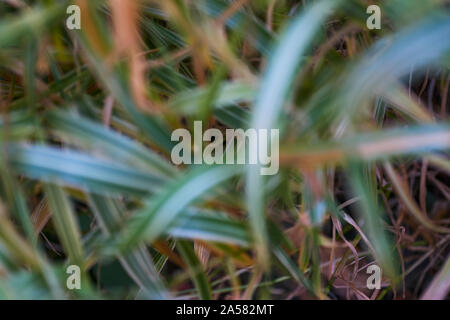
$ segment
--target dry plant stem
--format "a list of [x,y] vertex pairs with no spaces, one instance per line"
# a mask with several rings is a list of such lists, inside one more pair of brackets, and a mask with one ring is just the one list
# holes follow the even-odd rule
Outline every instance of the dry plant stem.
[[245,3],[249,2],[249,0],[236,0],[222,13],[216,21],[217,24],[219,25],[223,25],[230,17],[234,15],[234,13],[238,11],[241,7],[245,5]]
[[328,280],[330,280],[335,269],[334,258],[335,260],[335,254],[336,236],[336,226],[335,228],[334,223],[333,221],[332,236],[332,247],[330,253],[329,261],[328,276]]
[[448,174],[450,174],[450,161],[448,161],[445,157],[436,155],[429,155],[431,156],[426,156],[425,159],[431,164],[438,168],[443,170]]
[[114,100],[113,96],[109,95],[105,98],[104,107],[102,113],[102,121],[104,125],[108,127],[110,126],[112,113],[113,108],[114,104]]
[[425,76],[425,79],[422,86],[420,90],[417,98],[418,102],[420,102],[420,99],[422,95],[425,90],[428,83],[429,75],[429,70],[428,68]]
[[450,258],[448,258],[445,263],[441,270],[432,282],[424,293],[421,298],[423,300],[444,300],[449,291],[450,287],[450,277],[448,276],[450,272]]
[[447,242],[449,241],[450,237],[449,235],[447,235],[437,243],[436,244],[431,250],[426,251],[426,253],[420,258],[414,262],[414,264],[409,267],[409,268],[400,276],[405,277],[409,274],[419,266],[429,257],[437,250]]
[[33,269],[40,269],[40,263],[39,258],[33,250],[17,231],[15,227],[11,222],[9,218],[6,213],[4,205],[0,201],[0,237],[6,245],[13,249],[13,252],[16,254],[16,258],[26,265]]
[[359,233],[366,244],[372,252],[375,252],[375,250],[371,243],[367,237],[363,232],[361,229],[353,219],[348,215],[344,213],[344,217],[345,221],[354,227],[358,232]]
[[339,236],[341,237],[353,254],[355,258],[356,263],[355,263],[353,271],[353,278],[355,278],[357,274],[358,266],[358,253],[355,247],[351,242],[347,240],[343,233],[342,228],[342,226],[339,220],[334,217],[331,217],[334,227],[338,232]]
[[[396,249],[400,259],[401,265],[401,270],[403,275],[405,272],[405,266],[404,257],[402,252],[401,245],[405,232],[405,228],[400,226],[402,217],[400,215],[399,220],[395,221],[394,215],[384,192],[381,192],[381,196],[384,204],[389,216],[393,226],[394,226],[395,230],[395,235],[397,239],[396,242]],[[402,276],[402,293],[404,299],[405,297],[405,280]]]
[[428,174],[428,179],[430,179],[435,185],[442,194],[446,199],[448,201],[450,201],[450,188],[441,182],[436,179],[434,175],[430,174]]
[[233,289],[233,296],[232,296],[234,300],[239,300],[241,293],[240,287],[241,285],[238,274],[236,271],[235,267],[231,259],[227,259],[226,263],[227,269],[229,276],[226,277],[231,281],[231,285]]
[[402,201],[404,205],[408,208],[408,210],[422,225],[431,230],[442,233],[450,233],[450,229],[443,227],[435,225],[428,217],[424,216],[413,200],[407,188],[395,171],[392,166],[389,162],[384,162],[384,168],[389,178],[393,184],[394,189]]
[[444,245],[437,253],[433,255],[425,269],[423,271],[418,281],[416,287],[414,291],[414,295],[418,296],[419,291],[421,288],[426,275],[428,275],[431,268],[435,266],[438,262],[438,260],[442,259],[441,254],[446,251],[443,251],[447,248]]
[[130,61],[130,86],[134,99],[139,107],[144,110],[152,112],[155,111],[155,107],[148,98],[147,93],[148,85],[146,75],[146,65],[144,57],[138,53],[142,52],[138,24],[137,24],[139,15],[138,6],[138,0],[131,0],[127,1],[117,0],[110,0],[114,28],[115,44],[115,56],[118,57],[125,54]]
[[243,301],[244,300],[250,300],[252,297],[257,287],[261,280],[263,273],[263,271],[259,269],[254,269],[252,273],[251,279],[247,287],[242,296]]
[[172,61],[176,63],[177,62],[184,59],[190,55],[192,51],[192,47],[186,47],[188,48],[183,48],[176,51],[177,52],[171,53],[168,57],[164,57],[146,62],[147,68],[150,69],[155,69],[164,66],[164,65],[172,63]]
[[46,225],[51,217],[51,213],[48,207],[48,201],[44,199],[39,202],[32,214],[31,218],[34,225],[34,227],[37,233],[41,233],[43,229]]
[[450,75],[448,75],[446,80],[442,94],[442,99],[441,106],[440,115],[442,119],[445,119],[447,112],[448,105],[447,104],[449,91],[450,81]]
[[426,201],[426,180],[427,174],[428,162],[427,160],[423,160],[421,172],[420,187],[420,206],[423,213],[427,216]]
[[270,0],[266,15],[266,26],[269,31],[272,31],[273,27],[273,13],[277,0]]
[[206,268],[207,267],[210,256],[210,252],[206,246],[201,242],[199,241],[195,241],[194,244],[194,249],[197,256],[202,265]]

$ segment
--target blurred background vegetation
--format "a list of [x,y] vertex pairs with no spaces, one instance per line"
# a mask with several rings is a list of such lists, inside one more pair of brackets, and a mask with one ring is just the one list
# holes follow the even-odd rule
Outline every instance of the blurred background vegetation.
[[[405,0],[375,1],[353,0],[163,0],[81,0],[73,2],[58,0],[0,0],[0,297],[7,299],[97,299],[174,298],[197,299],[446,299],[450,281],[449,243],[450,204],[449,173],[450,124],[448,118],[450,70],[450,6],[447,0]],[[170,160],[172,130],[179,128],[193,129],[193,120],[203,120],[203,128],[279,128],[281,132],[280,171],[276,176],[260,176],[258,166],[173,166]],[[381,290],[366,289],[366,268],[373,263],[382,268]],[[73,3],[81,8],[81,30],[66,29],[66,8]],[[371,3],[381,6],[382,29],[368,30],[366,9]],[[81,267],[82,290],[68,290],[66,268],[74,264]]]

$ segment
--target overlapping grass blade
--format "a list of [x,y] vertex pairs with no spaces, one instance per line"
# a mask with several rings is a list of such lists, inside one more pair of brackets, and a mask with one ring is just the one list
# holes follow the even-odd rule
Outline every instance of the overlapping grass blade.
[[[324,19],[331,13],[331,9],[336,5],[338,1],[321,1],[306,9],[302,14],[295,18],[281,38],[270,59],[268,66],[261,83],[252,115],[251,128],[258,129],[268,129],[276,128],[284,105],[288,98],[298,66],[304,61],[304,57],[311,45],[314,36]],[[264,178],[260,173],[260,165],[251,165],[247,172],[247,200],[251,224],[256,247],[262,261],[267,262],[267,239],[265,217],[264,192]]]
[[381,130],[333,141],[317,142],[312,145],[307,145],[301,142],[291,143],[282,147],[280,153],[280,162],[301,167],[308,167],[310,168],[330,164],[343,163],[350,158],[356,158],[368,161],[386,159],[399,156],[426,154],[450,149],[450,125],[446,123],[441,124],[412,126],[404,128],[398,128]]
[[49,123],[51,128],[58,134],[70,142],[74,140],[80,145],[89,147],[90,150],[103,150],[109,154],[111,158],[118,157],[131,164],[138,164],[142,167],[151,169],[152,174],[166,178],[173,177],[176,172],[175,167],[171,166],[166,160],[162,158],[150,149],[143,146],[129,138],[95,123],[95,122],[77,115],[60,111],[53,111],[47,115],[46,119]]
[[47,183],[45,186],[46,197],[47,196],[52,214],[52,219],[54,223],[56,231],[59,237],[71,264],[77,265],[81,268],[83,268],[85,259],[81,242],[81,236],[77,220],[76,219],[71,205],[66,195],[61,187]]
[[[145,245],[141,245],[131,251],[123,254],[118,257],[121,264],[130,277],[138,284],[142,291],[140,296],[151,298],[167,298],[168,295],[156,270],[151,257]],[[89,196],[89,202],[105,236],[109,237],[113,233],[118,231],[123,224],[125,219],[125,214],[123,209],[117,201],[106,197],[93,194]]]
[[373,253],[377,262],[383,270],[383,273],[395,282],[397,281],[398,271],[398,263],[397,258],[394,253],[394,249],[391,239],[385,231],[383,225],[383,217],[382,212],[376,198],[376,192],[368,181],[364,174],[364,168],[362,164],[354,160],[348,170],[352,188],[355,196],[359,197],[359,213],[363,216],[365,221],[364,228],[367,232],[370,241],[375,252]]
[[54,24],[58,18],[61,18],[65,12],[65,5],[68,1],[64,0],[59,2],[58,4],[50,7],[31,10],[28,11],[24,14],[17,17],[6,19],[0,23],[0,48],[19,42],[22,39],[30,34],[40,34],[44,29],[48,28],[50,24]]
[[75,186],[82,189],[86,189],[92,192],[102,194],[119,194],[121,193],[141,196],[158,190],[163,182],[161,178],[148,173],[125,165],[99,159],[80,152],[64,150],[52,147],[36,145],[10,145],[7,150],[10,163],[13,168],[33,179],[38,179],[49,182],[56,182],[64,185]]
[[[233,105],[237,103],[248,102],[253,101],[256,94],[255,86],[240,82],[226,82],[221,84],[213,102],[215,108],[221,108]],[[208,88],[195,88],[179,93],[173,97],[169,103],[170,106],[186,114],[191,114],[197,111],[198,107],[202,104],[202,101],[208,96]]]
[[212,299],[211,288],[209,282],[205,273],[204,273],[202,265],[197,257],[193,247],[191,243],[185,240],[181,240],[177,242],[177,248],[186,263],[194,283],[197,289],[200,298],[204,300],[208,300]]
[[402,77],[410,72],[412,67],[418,71],[428,65],[436,67],[440,64],[448,65],[448,54],[450,50],[450,44],[447,40],[450,29],[450,15],[444,12],[427,18],[389,38],[385,38],[377,42],[353,68],[345,80],[342,92],[342,106],[338,109],[340,115],[352,113],[360,106],[364,105],[363,101],[374,94],[381,94],[385,91],[389,91],[392,85]]
[[217,212],[212,212],[195,208],[187,208],[179,217],[169,229],[168,234],[177,238],[183,238],[195,240],[202,240],[240,245],[244,247],[249,247],[251,243],[250,235],[247,228],[244,223],[226,217],[225,214]]
[[159,236],[163,234],[165,229],[172,225],[184,209],[194,201],[201,197],[207,191],[221,183],[242,172],[244,166],[238,165],[231,166],[204,166],[196,168],[177,181],[170,183],[153,199],[151,199],[149,205],[133,216],[128,224],[122,240],[121,246],[125,248],[143,239],[149,242],[156,240]]

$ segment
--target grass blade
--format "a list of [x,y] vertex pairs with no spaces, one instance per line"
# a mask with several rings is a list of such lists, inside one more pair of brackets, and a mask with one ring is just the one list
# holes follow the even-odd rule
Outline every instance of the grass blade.
[[[276,128],[283,107],[290,93],[297,68],[304,60],[304,56],[311,47],[313,38],[324,19],[330,14],[337,1],[321,1],[305,10],[303,14],[295,18],[281,38],[271,57],[258,92],[254,108],[250,127],[256,129],[269,129]],[[268,259],[264,201],[264,179],[260,174],[260,165],[251,165],[247,172],[247,200],[252,231],[258,253],[261,261],[267,264]]]

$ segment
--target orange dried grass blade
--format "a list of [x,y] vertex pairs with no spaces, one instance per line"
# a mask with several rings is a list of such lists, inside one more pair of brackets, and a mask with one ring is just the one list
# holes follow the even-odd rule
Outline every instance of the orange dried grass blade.
[[210,255],[210,251],[208,249],[202,242],[196,241],[194,243],[194,250],[200,261],[204,268],[205,266],[205,269],[207,265],[209,260]]
[[171,247],[168,245],[166,241],[157,240],[153,245],[154,248],[162,254],[168,257],[169,260],[175,264],[182,268],[186,268],[186,267],[183,261],[177,253],[173,251]]
[[112,12],[112,18],[114,30],[115,50],[115,58],[126,57],[129,61],[130,75],[129,84],[132,96],[139,108],[146,111],[155,111],[155,105],[149,100],[147,92],[148,84],[146,77],[146,63],[144,55],[141,54],[142,50],[138,24],[139,18],[139,0],[110,0],[110,5]]
[[81,28],[89,43],[92,49],[99,58],[102,58],[108,61],[108,57],[110,53],[109,45],[105,42],[103,37],[100,33],[99,29],[95,23],[95,20],[91,13],[91,7],[88,0],[77,0],[76,3],[80,8],[81,16]]

